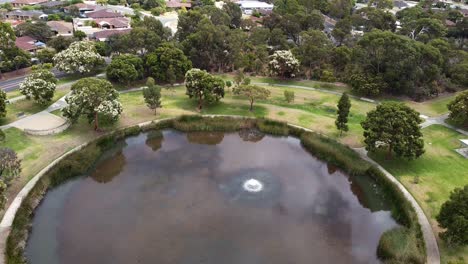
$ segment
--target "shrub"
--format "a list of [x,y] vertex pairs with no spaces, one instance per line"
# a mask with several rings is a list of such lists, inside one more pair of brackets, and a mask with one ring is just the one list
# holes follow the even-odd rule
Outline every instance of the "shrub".
[[295,94],[294,91],[286,90],[284,92],[284,96],[287,103],[289,103],[293,102],[295,98]]
[[259,119],[257,122],[257,126],[260,131],[264,133],[267,133],[275,135],[283,136],[287,136],[289,133],[289,128],[287,124],[283,122],[273,120],[265,119]]
[[380,259],[385,260],[391,263],[425,263],[425,256],[417,246],[418,237],[410,229],[403,227],[398,227],[387,231],[381,236],[377,250],[377,254]]
[[451,192],[449,200],[445,202],[442,206],[439,214],[436,218],[439,223],[440,227],[446,228],[446,231],[441,234],[441,238],[451,244],[468,245],[468,185],[465,185],[464,188],[457,188]]

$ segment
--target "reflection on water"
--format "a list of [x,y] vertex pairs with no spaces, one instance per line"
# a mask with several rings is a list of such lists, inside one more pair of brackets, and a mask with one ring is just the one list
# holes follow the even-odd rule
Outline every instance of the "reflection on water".
[[[116,150],[109,151],[89,177],[83,177],[60,186],[48,193],[39,207],[33,220],[33,229],[26,248],[26,254],[31,264],[126,263],[212,263],[269,264],[299,263],[378,263],[375,253],[379,238],[384,231],[396,226],[378,189],[370,179],[349,177],[309,155],[295,138],[280,138],[268,136],[252,137],[239,134],[205,133],[182,133],[168,130],[161,133],[153,132],[128,139]],[[243,184],[252,179],[263,184],[259,192],[247,192]],[[260,138],[255,144],[245,138]]]

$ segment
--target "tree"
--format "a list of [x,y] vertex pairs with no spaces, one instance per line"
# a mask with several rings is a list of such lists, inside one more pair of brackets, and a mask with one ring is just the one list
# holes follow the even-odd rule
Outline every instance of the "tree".
[[468,91],[465,91],[457,95],[455,99],[447,105],[448,108],[450,112],[449,117],[452,120],[456,123],[460,125],[468,126]]
[[96,78],[83,78],[71,86],[71,94],[66,98],[67,106],[62,111],[64,116],[74,122],[81,116],[83,115],[87,118],[89,123],[94,122],[94,129],[96,132],[99,128],[99,120],[101,116],[111,121],[116,121],[123,111],[122,106],[118,100],[119,94],[117,90],[115,90],[111,83],[105,80]]
[[86,33],[80,30],[75,30],[73,34],[74,37],[80,41],[81,41],[87,37]]
[[47,46],[52,48],[56,50],[56,52],[60,52],[67,49],[74,41],[74,39],[70,37],[58,36],[53,38],[52,38],[47,42]]
[[1,118],[5,117],[7,112],[6,109],[7,97],[6,93],[2,90],[0,90],[0,118]]
[[21,170],[21,160],[18,158],[16,152],[11,149],[2,147],[1,149],[0,147],[0,181],[5,183],[5,184],[9,185],[11,181],[12,180],[20,174]]
[[159,47],[152,53],[149,54],[146,59],[146,66],[148,69],[150,76],[157,80],[161,82],[166,82],[174,81],[183,80],[185,74],[188,70],[192,68],[192,64],[190,60],[184,55],[183,51],[177,48],[170,44],[164,44]]
[[44,105],[51,101],[54,95],[56,87],[57,81],[54,74],[50,71],[46,69],[39,69],[34,71],[28,76],[25,79],[20,85],[20,90],[22,94],[26,96],[27,99],[33,99],[39,103]]
[[295,94],[294,91],[288,90],[284,90],[284,96],[287,103],[289,103],[293,102],[295,98]]
[[16,37],[13,28],[12,28],[10,23],[0,21],[0,48],[2,49],[16,45],[15,44],[15,41]]
[[224,82],[221,78],[213,76],[206,71],[194,68],[188,71],[185,76],[186,93],[190,98],[194,98],[198,100],[198,110],[201,111],[203,106],[204,102],[210,103],[219,101],[224,95]]
[[289,50],[279,50],[274,52],[274,54],[270,56],[269,67],[271,74],[277,75],[283,77],[295,77],[296,73],[298,73],[300,64],[299,62]]
[[267,89],[263,87],[254,85],[241,85],[234,90],[234,94],[242,96],[247,97],[250,103],[250,107],[249,110],[253,112],[253,105],[255,101],[260,100],[266,100],[270,95],[270,91]]
[[109,80],[121,83],[125,82],[129,84],[129,83],[138,79],[143,76],[143,62],[141,58],[135,55],[129,54],[122,54],[124,55],[115,56],[111,62],[106,69],[106,75]]
[[223,11],[225,11],[228,15],[230,18],[230,27],[235,28],[239,28],[241,24],[242,18],[242,12],[239,6],[235,3],[231,2],[228,2],[223,5]]
[[436,218],[442,228],[446,228],[446,231],[441,234],[441,238],[448,242],[449,244],[468,245],[468,185],[466,185],[462,188],[456,188],[451,192],[449,200],[444,203],[441,208],[439,214]]
[[419,113],[402,103],[392,102],[386,102],[377,106],[375,110],[368,112],[366,119],[361,124],[364,129],[364,142],[368,151],[374,151],[377,149],[387,148],[389,157],[391,157],[393,152],[397,154],[397,156],[412,159],[421,156],[424,152],[424,142],[422,136],[421,129],[419,125],[422,121],[419,115]]
[[54,62],[57,69],[69,73],[75,73],[77,72],[82,74],[89,72],[96,67],[103,64],[104,60],[97,52],[93,42],[87,41],[79,41],[71,44],[69,48],[65,50],[60,52],[54,56]]
[[[301,33],[301,39],[300,43],[295,52],[300,61],[303,66],[311,71],[317,68],[321,68],[328,61],[333,48],[333,44],[327,36],[327,35],[320,31],[316,30],[309,30]],[[310,71],[308,75],[311,75]]]
[[155,115],[157,112],[157,108],[161,108],[161,88],[155,85],[155,82],[153,78],[149,77],[146,83],[146,87],[143,90],[143,94],[145,101],[145,102],[148,107],[149,108],[153,110],[154,110]]
[[54,49],[48,48],[45,48],[38,50],[36,53],[37,58],[39,59],[41,63],[52,63],[53,61],[53,57],[54,57],[56,53]]
[[46,41],[54,35],[50,27],[43,21],[36,21],[34,22],[35,23],[31,22],[22,23],[16,26],[16,31],[17,35],[22,36],[29,36],[40,41],[45,43]]
[[338,130],[340,130],[340,135],[341,137],[343,131],[348,131],[348,124],[347,126],[348,120],[348,116],[350,111],[351,103],[349,98],[346,92],[344,93],[343,93],[338,103],[337,108],[338,108],[337,113],[337,118],[335,122],[335,124]]
[[245,76],[242,70],[238,70],[238,72],[237,70],[233,79],[236,86],[238,86],[242,83],[245,78]]

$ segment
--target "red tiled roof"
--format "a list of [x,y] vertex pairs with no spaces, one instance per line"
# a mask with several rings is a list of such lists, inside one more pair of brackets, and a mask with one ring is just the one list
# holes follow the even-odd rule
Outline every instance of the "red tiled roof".
[[120,13],[119,13],[104,9],[91,12],[85,13],[85,15],[89,18],[95,18],[93,19],[100,18],[112,18],[123,17],[125,16]]
[[36,40],[28,36],[24,36],[22,37],[17,37],[15,41],[15,45],[19,48],[26,51],[30,51],[36,49],[36,46],[33,44],[37,41]]
[[94,19],[95,22],[101,25],[103,24],[101,23],[107,23],[117,28],[121,28],[128,27],[130,23],[130,20],[124,17],[119,17],[115,18],[102,18]]

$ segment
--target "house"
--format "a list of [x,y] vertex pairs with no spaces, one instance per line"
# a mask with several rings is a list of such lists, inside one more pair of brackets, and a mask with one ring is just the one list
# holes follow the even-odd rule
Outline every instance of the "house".
[[31,37],[27,36],[22,36],[24,37],[17,37],[15,41],[15,45],[19,48],[23,50],[31,53],[35,53],[38,49],[46,47],[45,46],[45,44],[39,41],[38,41]]
[[192,7],[192,3],[190,2],[184,2],[180,0],[169,0],[167,1],[166,2],[166,7],[168,8],[179,9],[183,7],[187,9],[191,9]]
[[82,31],[91,38],[96,33],[101,31],[110,29],[115,30],[125,30],[131,28],[130,23],[130,19],[125,17],[117,17],[115,18],[96,18],[98,19],[90,18],[74,18],[73,21],[74,30],[78,30]]
[[69,22],[61,21],[48,21],[47,24],[55,34],[55,35],[60,36],[72,36],[73,34],[73,24]]
[[37,5],[48,1],[46,0],[13,0],[11,3],[13,7],[18,8],[20,8],[26,6],[30,6]]
[[90,4],[80,3],[72,5],[63,8],[65,13],[70,13],[70,9],[72,9],[72,7],[76,7],[78,11],[80,16],[84,16],[84,13],[88,12],[92,12],[98,9],[98,6]]
[[49,1],[47,2],[41,3],[40,5],[43,11],[47,13],[57,13],[68,3],[64,1]]
[[43,12],[34,10],[31,11],[15,10],[5,14],[5,18],[7,19],[18,20],[22,20],[41,19],[46,20],[48,16],[49,15],[44,14]]
[[107,30],[104,30],[93,33],[92,38],[98,41],[107,41],[110,36],[115,35],[119,35],[128,33],[132,30],[130,29],[117,30],[115,29],[111,29]]
[[115,12],[111,10],[105,9],[101,9],[99,10],[94,11],[90,12],[85,12],[84,15],[88,18],[96,19],[109,18],[123,18],[124,16],[124,15],[118,12]]
[[455,27],[456,25],[457,24],[452,21],[447,19],[445,21],[445,25],[448,27]]
[[267,2],[253,1],[239,1],[235,3],[240,6],[240,7],[243,13],[247,15],[251,15],[253,12],[254,11],[261,11],[259,10],[266,11],[272,11],[274,6],[274,5],[266,3]]
[[460,11],[463,15],[464,17],[468,17],[468,9],[461,9]]

